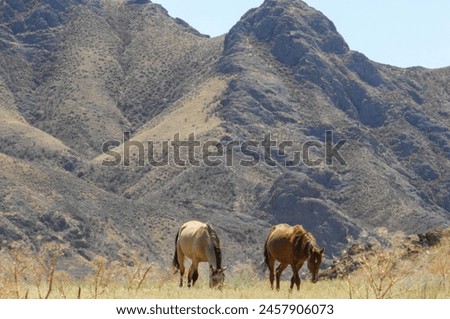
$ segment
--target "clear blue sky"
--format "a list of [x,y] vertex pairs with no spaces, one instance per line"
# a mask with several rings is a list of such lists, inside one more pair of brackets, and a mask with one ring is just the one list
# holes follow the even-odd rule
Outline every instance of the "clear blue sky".
[[[332,20],[349,45],[351,49],[359,51],[375,61],[403,67],[414,66],[418,65],[433,68],[450,66],[450,0],[442,0],[421,1],[417,0],[382,0],[372,1],[350,0],[305,0],[308,4],[323,12],[326,16]],[[240,18],[248,9],[261,5],[264,0],[153,0],[154,3],[160,3],[168,10],[170,15],[181,18],[203,33],[215,36],[226,33]]]

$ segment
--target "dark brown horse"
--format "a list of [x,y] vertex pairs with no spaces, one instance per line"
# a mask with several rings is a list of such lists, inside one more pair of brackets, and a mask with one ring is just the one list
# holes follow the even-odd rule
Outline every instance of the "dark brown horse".
[[312,276],[312,282],[316,283],[318,279],[318,272],[323,258],[324,248],[319,248],[313,235],[305,230],[301,225],[291,226],[287,224],[280,224],[272,227],[265,242],[264,249],[265,262],[269,268],[270,274],[270,282],[273,290],[274,272],[275,261],[279,261],[280,263],[276,270],[276,289],[279,290],[280,286],[280,276],[284,269],[290,264],[293,272],[290,288],[292,290],[295,283],[299,291],[301,281],[298,273],[306,260],[308,259],[307,266]]
[[176,236],[175,245],[175,252],[173,262],[173,266],[180,271],[180,287],[183,287],[183,278],[185,270],[184,261],[185,257],[191,259],[192,263],[189,269],[187,286],[189,287],[194,285],[198,278],[198,264],[201,262],[208,262],[210,266],[210,275],[209,286],[212,288],[221,288],[223,284],[225,276],[224,272],[226,268],[221,268],[222,257],[220,245],[220,241],[214,229],[208,224],[197,221],[189,221],[181,226]]

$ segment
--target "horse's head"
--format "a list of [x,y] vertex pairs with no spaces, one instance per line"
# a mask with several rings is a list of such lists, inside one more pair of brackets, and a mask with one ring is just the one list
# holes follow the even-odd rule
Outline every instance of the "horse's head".
[[210,265],[210,269],[209,284],[210,288],[216,288],[221,289],[223,285],[225,278],[225,273],[224,273],[227,267],[215,269],[211,266]]
[[325,250],[324,248],[320,249],[321,248],[311,246],[309,249],[309,258],[307,264],[307,266],[312,276],[312,282],[315,283],[318,281],[318,273],[322,262],[323,256]]

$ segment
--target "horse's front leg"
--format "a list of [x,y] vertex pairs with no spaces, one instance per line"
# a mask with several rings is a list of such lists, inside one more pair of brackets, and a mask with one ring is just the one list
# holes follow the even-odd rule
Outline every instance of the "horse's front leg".
[[296,280],[296,273],[293,273],[292,277],[291,278],[290,291],[294,290],[293,289],[294,284]]
[[297,288],[297,290],[300,290],[301,281],[298,271],[296,274],[296,283],[295,281]]
[[276,289],[279,290],[280,288],[280,279],[281,275],[284,270],[288,265],[288,264],[281,263],[277,268],[276,271]]
[[295,283],[298,291],[300,289],[301,279],[300,281],[299,271],[301,268],[303,264],[302,262],[302,264],[292,265],[291,266],[293,273],[293,275],[291,279],[291,284],[290,289],[292,290]]

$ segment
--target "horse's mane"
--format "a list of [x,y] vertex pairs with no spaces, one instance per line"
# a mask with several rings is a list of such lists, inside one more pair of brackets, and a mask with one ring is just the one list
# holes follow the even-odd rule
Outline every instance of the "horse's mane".
[[307,232],[302,226],[298,227],[298,229],[296,225],[294,231],[294,236],[296,237],[294,251],[296,252],[300,252],[306,256],[310,255],[309,254],[309,249],[312,245],[312,247],[317,247],[317,243],[315,237],[311,234],[313,233]]
[[[304,240],[307,243],[304,245],[308,246],[308,244],[312,246],[313,247],[317,247],[317,243],[315,238],[312,233],[308,232],[306,232]],[[307,248],[306,246],[305,249]]]
[[217,269],[221,269],[222,255],[220,247],[220,241],[216,232],[208,223],[207,225],[207,229],[212,241],[213,246],[216,258],[216,263]]

